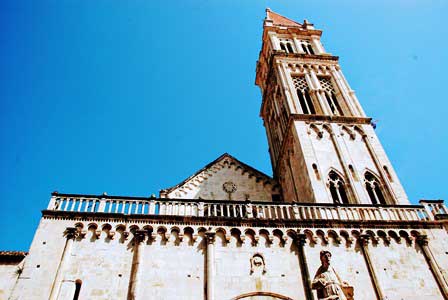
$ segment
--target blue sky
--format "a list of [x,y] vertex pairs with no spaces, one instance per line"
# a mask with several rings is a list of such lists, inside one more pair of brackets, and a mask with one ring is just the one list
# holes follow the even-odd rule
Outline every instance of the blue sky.
[[323,42],[327,51],[339,56],[342,69],[368,115],[379,120],[377,132],[412,202],[422,199],[447,198],[446,181],[448,135],[444,127],[448,107],[445,88],[448,84],[446,73],[448,63],[446,18],[448,1],[251,1],[186,1],[99,0],[91,1],[59,0],[23,1],[3,0],[0,5],[0,194],[2,205],[0,224],[4,229],[0,243],[1,250],[27,250],[52,191],[71,193],[147,196],[177,183],[226,151],[263,172],[271,174],[267,143],[259,112],[261,100],[260,91],[254,84],[256,62],[261,43],[262,23],[266,7],[297,21],[307,19],[324,31]]

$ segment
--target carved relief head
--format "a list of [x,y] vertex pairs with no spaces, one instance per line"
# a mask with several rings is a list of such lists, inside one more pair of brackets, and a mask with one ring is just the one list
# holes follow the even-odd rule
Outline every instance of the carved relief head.
[[258,253],[255,253],[250,260],[251,269],[250,274],[256,273],[261,275],[266,273],[266,267],[264,258],[262,254]]

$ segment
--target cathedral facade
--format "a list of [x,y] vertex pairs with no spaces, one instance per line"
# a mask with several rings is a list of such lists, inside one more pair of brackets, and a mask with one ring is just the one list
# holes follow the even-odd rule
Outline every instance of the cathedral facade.
[[307,21],[298,23],[267,9],[263,26],[262,45],[257,64],[255,84],[260,87],[262,96],[260,113],[266,129],[273,172],[272,178],[226,153],[175,186],[161,190],[158,197],[136,197],[53,193],[40,221],[29,252],[0,252],[0,299],[48,300],[109,299],[205,300],[258,299],[319,300],[323,299],[356,300],[448,299],[448,211],[442,200],[421,200],[419,205],[411,205],[393,167],[379,141],[371,122],[344,76],[338,62],[338,57],[326,52],[320,40],[322,32]]

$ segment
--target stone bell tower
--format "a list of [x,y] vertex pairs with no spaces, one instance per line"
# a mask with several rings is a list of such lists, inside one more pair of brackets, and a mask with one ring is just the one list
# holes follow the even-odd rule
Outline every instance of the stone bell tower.
[[279,181],[282,188],[284,201],[351,204],[409,204],[406,194],[371,125],[371,118],[367,117],[357,98],[344,77],[338,62],[338,57],[326,52],[320,40],[322,31],[316,29],[306,20],[301,23],[295,22],[267,9],[263,27],[262,46],[257,64],[256,81],[262,92],[261,116],[267,133],[271,160],[274,175]]

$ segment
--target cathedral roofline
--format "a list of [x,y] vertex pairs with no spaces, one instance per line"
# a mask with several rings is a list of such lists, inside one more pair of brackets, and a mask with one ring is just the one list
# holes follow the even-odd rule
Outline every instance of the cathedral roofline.
[[[58,217],[88,220],[102,219],[100,220],[120,220],[120,223],[127,223],[139,220],[161,222],[167,224],[175,222],[182,222],[186,224],[207,225],[214,225],[216,223],[220,225],[239,225],[244,224],[244,226],[266,226],[301,227],[306,226],[330,228],[339,228],[337,227],[350,228],[368,229],[377,228],[441,228],[443,220],[426,220],[423,222],[419,220],[352,220],[330,219],[303,219],[299,220],[283,218],[272,219],[248,218],[230,218],[219,216],[209,216],[205,217],[201,216],[169,215],[162,214],[156,215],[129,214],[121,213],[106,213],[84,212],[49,210],[42,210],[42,216],[51,218]],[[393,207],[406,208],[420,208],[420,205],[401,205]],[[366,208],[372,208],[372,205],[365,205]],[[324,205],[319,204],[320,207],[328,207]],[[305,206],[302,202],[299,206]]]
[[0,262],[4,263],[5,262],[19,262],[23,260],[28,254],[28,252],[20,251],[0,251]]
[[[270,181],[274,181],[274,179],[270,176],[252,167],[237,159],[233,156],[227,153],[224,153],[216,159],[209,163],[205,166],[190,176],[174,186],[164,189],[160,190],[161,195],[163,193],[167,194],[172,191],[184,185],[189,181],[203,172],[209,169],[220,161],[225,159],[226,158],[232,160],[239,165],[248,172],[253,173],[258,177],[263,177],[267,180]],[[273,184],[277,184],[275,183],[273,182]]]
[[[418,204],[364,204],[360,203],[352,204],[346,204],[342,205],[333,203],[298,202],[271,202],[252,200],[232,200],[230,203],[228,199],[219,199],[215,200],[211,199],[202,199],[176,198],[169,198],[134,196],[105,195],[81,194],[59,193],[53,194],[52,192],[52,196],[64,198],[83,198],[106,199],[133,200],[160,201],[167,202],[171,201],[182,202],[194,202],[217,203],[245,204],[249,202],[253,204],[272,205],[295,205],[307,207],[307,206],[336,207],[364,207],[369,208],[373,207],[382,208],[393,208],[397,207],[404,208],[422,208],[425,206],[421,203],[444,203],[444,200],[420,200]],[[81,212],[56,210],[47,210],[42,210],[42,213],[51,211],[65,213],[79,213]]]

